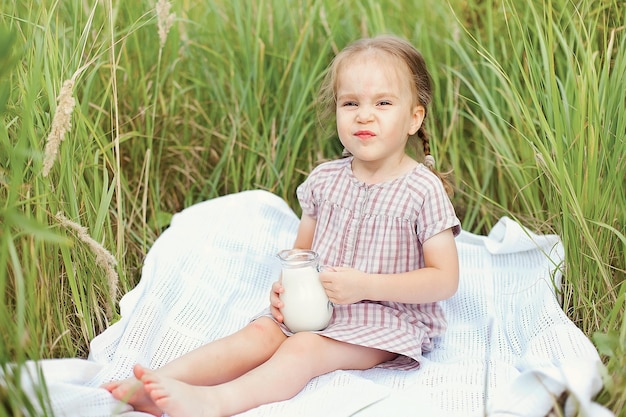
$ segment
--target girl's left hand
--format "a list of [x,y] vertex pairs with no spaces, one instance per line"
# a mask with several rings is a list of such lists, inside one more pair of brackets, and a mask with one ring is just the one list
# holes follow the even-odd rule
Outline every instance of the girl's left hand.
[[363,299],[361,290],[365,281],[367,274],[356,269],[343,267],[325,267],[320,273],[320,280],[330,301],[335,304],[350,304],[358,302]]

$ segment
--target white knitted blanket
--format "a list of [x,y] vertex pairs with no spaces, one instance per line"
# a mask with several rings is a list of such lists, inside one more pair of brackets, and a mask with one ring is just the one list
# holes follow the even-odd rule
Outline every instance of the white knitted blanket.
[[[330,417],[407,416],[546,416],[559,398],[566,397],[567,415],[602,416],[614,415],[592,400],[601,387],[598,353],[587,338],[564,314],[554,293],[560,284],[564,250],[557,235],[534,235],[508,218],[502,218],[487,237],[464,232],[457,238],[461,270],[460,286],[456,295],[443,303],[450,324],[447,332],[423,360],[419,371],[396,371],[377,368],[365,371],[338,371],[313,379],[296,397],[288,401],[266,405],[242,414],[247,417],[316,416]],[[120,301],[122,318],[91,342],[89,360],[71,358],[39,361],[48,387],[55,416],[147,416],[113,399],[107,391],[97,387],[103,382],[128,377],[135,362],[155,368],[206,342],[230,334],[245,325],[252,316],[267,305],[271,283],[276,279],[281,268],[275,253],[293,245],[298,219],[282,199],[266,191],[247,191],[199,203],[175,215],[169,228],[159,237],[147,255],[139,284]]]

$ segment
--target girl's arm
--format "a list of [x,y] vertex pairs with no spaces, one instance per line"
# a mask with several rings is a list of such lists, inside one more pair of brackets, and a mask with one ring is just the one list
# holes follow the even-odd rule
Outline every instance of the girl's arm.
[[339,304],[348,304],[363,300],[382,301],[390,301],[406,303],[428,303],[443,300],[452,296],[458,288],[459,270],[457,250],[453,234],[450,228],[424,241],[423,248],[425,267],[420,269],[404,273],[394,274],[369,274],[350,268],[335,268],[335,272],[321,272],[321,279],[331,302]]
[[299,249],[311,249],[316,223],[315,219],[305,214],[302,214],[296,238],[294,245],[294,248]]

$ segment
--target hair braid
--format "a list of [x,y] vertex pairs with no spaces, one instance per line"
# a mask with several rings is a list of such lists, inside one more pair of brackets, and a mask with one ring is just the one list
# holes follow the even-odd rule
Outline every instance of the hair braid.
[[425,156],[431,155],[430,148],[429,137],[423,125],[419,128],[419,129],[417,133],[418,137],[422,140],[423,147],[423,151]]
[[430,144],[430,139],[428,134],[425,129],[423,124],[418,130],[417,135],[422,141],[423,150],[424,156],[424,165],[428,167],[442,182],[445,190],[448,195],[451,196],[453,195],[453,189],[452,185],[448,179],[448,173],[442,173],[436,170],[434,157],[431,155]]

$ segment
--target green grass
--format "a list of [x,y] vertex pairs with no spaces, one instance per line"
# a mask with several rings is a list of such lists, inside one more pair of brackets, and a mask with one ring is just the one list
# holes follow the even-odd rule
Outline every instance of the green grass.
[[[175,22],[161,47],[153,2],[3,0],[0,11],[0,285],[0,362],[5,370],[30,358],[85,357],[90,340],[117,319],[116,301],[137,283],[144,255],[174,213],[194,203],[228,193],[251,189],[267,189],[285,198],[297,210],[294,189],[317,162],[338,155],[340,148],[334,134],[317,122],[316,91],[326,66],[336,50],[357,37],[389,31],[407,37],[423,52],[434,78],[435,96],[428,122],[435,156],[442,169],[452,169],[457,189],[453,200],[466,230],[484,233],[504,214],[515,218],[539,232],[560,234],[567,252],[562,307],[579,328],[593,340],[605,360],[607,380],[599,400],[620,416],[626,416],[626,332],[625,311],[626,183],[626,8],[621,1],[455,0],[444,2],[302,0],[285,6],[285,1],[174,1]],[[75,76],[74,105],[70,129],[48,176],[42,176],[44,151],[63,82]],[[11,377],[0,391],[0,413],[22,416],[29,405]],[[117,260],[114,278],[102,260],[102,248]],[[92,241],[81,239],[80,230],[60,221],[58,214],[85,228]]]

